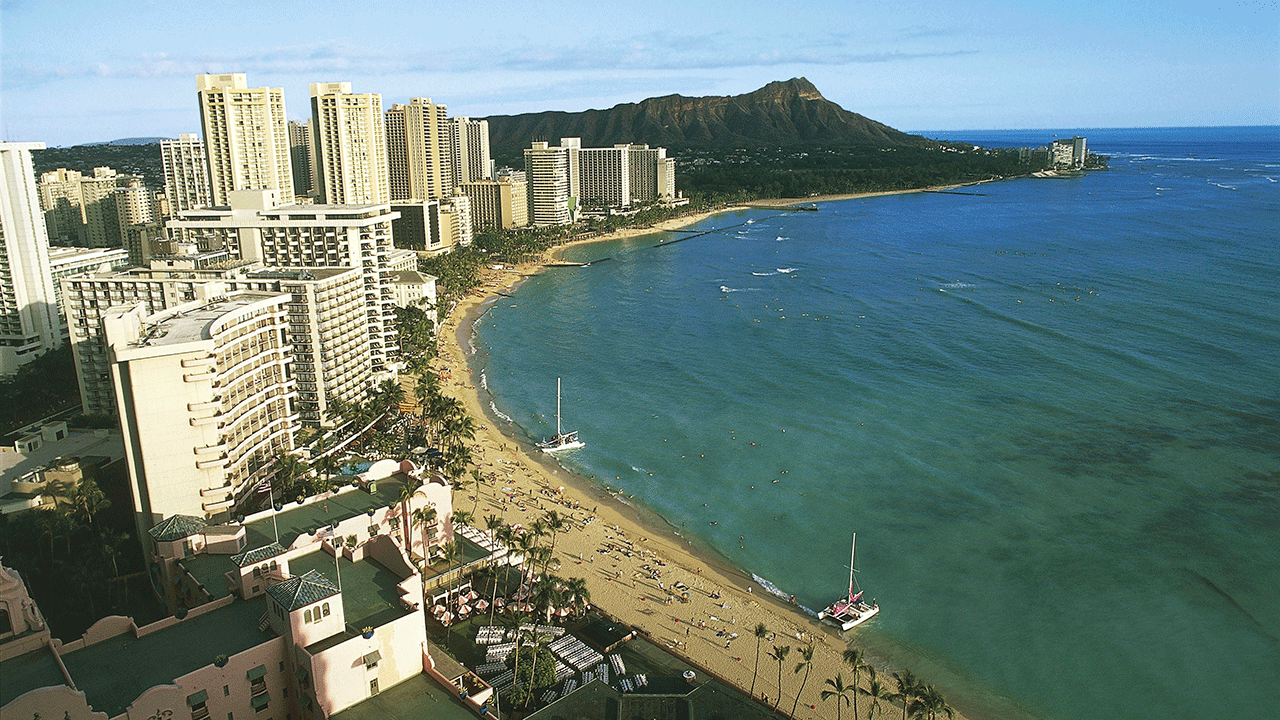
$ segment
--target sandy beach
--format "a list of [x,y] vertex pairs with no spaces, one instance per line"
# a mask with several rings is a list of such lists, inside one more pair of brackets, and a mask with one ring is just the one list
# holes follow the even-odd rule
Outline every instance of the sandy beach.
[[[783,664],[780,710],[790,711],[804,673],[794,674],[800,649],[811,642],[815,647],[813,667],[796,709],[797,718],[835,718],[835,703],[819,699],[825,680],[840,673],[848,683],[855,673],[840,660],[846,645],[832,629],[762,589],[711,551],[697,551],[657,517],[639,511],[588,480],[571,475],[547,455],[504,434],[477,391],[477,369],[471,366],[467,348],[472,326],[497,297],[539,271],[568,245],[550,249],[539,262],[488,270],[481,287],[459,303],[439,327],[440,354],[435,369],[445,375],[444,391],[459,399],[480,425],[475,444],[481,473],[496,479],[455,498],[455,508],[470,510],[475,503],[476,524],[484,528],[483,517],[496,514],[510,524],[528,524],[552,508],[572,518],[572,529],[557,535],[553,565],[560,576],[586,579],[594,606],[648,633],[653,640],[747,692],[751,688],[756,657],[755,625],[763,622],[771,635],[759,644],[759,671],[755,684],[755,697],[768,696],[770,707],[779,696],[777,663],[767,655],[776,646],[791,646],[791,653]],[[599,242],[656,233],[698,222],[713,214],[743,209],[731,207],[666,221],[651,228],[625,230],[572,243]],[[881,715],[899,718],[902,708],[884,702]],[[895,689],[887,667],[877,667],[887,688]],[[860,717],[867,717],[868,698],[859,700]],[[777,205],[811,202],[815,199],[779,201]]]

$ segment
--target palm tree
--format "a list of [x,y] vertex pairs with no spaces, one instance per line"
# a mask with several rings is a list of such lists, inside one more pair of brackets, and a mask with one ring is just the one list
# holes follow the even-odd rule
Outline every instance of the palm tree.
[[753,681],[751,687],[750,696],[755,699],[754,690],[758,670],[760,642],[768,635],[768,628],[761,622],[756,625],[754,629],[754,634],[757,640],[755,668],[753,672]]
[[567,579],[565,592],[566,600],[573,609],[575,614],[584,614],[590,599],[590,592],[587,587],[585,579],[577,577]]
[[425,420],[428,409],[431,401],[434,397],[439,395],[439,381],[436,375],[429,372],[418,376],[414,388],[414,394],[419,406],[419,417]]
[[556,544],[557,534],[569,527],[569,519],[553,509],[547,512],[543,518],[543,522],[546,528],[551,534],[551,550],[553,554]]
[[901,702],[903,706],[903,720],[906,720],[909,706],[916,695],[921,685],[919,680],[909,668],[891,674],[897,685],[897,691],[889,695],[892,700]]
[[473,515],[469,511],[461,510],[454,510],[452,514],[452,520],[455,525],[461,524],[468,525],[472,523],[474,519]]
[[795,666],[793,674],[797,674],[804,668],[805,674],[800,689],[797,693],[791,714],[794,718],[800,697],[807,682],[808,677],[812,667],[815,650],[814,646],[811,644],[799,649],[802,661]]
[[850,702],[849,695],[854,692],[854,686],[845,684],[843,680],[842,675],[838,673],[834,679],[827,679],[825,682],[830,689],[822,691],[820,695],[821,700],[825,701],[833,697],[837,699],[837,720],[841,718],[841,699],[847,706]]
[[939,714],[943,714],[950,718],[954,717],[954,709],[947,704],[945,698],[931,685],[918,686],[916,698],[911,707],[911,715],[926,717],[930,720],[935,720]]
[[550,623],[553,608],[563,603],[564,594],[560,587],[559,578],[545,575],[535,583],[532,589],[532,599],[537,611],[541,615],[545,613],[546,622]]
[[455,541],[450,541],[445,544],[442,549],[442,555],[447,567],[446,574],[451,572],[454,563],[460,560],[463,556],[463,550],[461,545]]
[[774,706],[774,711],[776,712],[781,699],[782,691],[782,665],[791,650],[791,646],[777,646],[768,654],[778,662],[778,692]]
[[[854,671],[851,686],[856,689],[859,683],[859,679],[862,672],[871,667],[865,661],[865,653],[861,649],[855,648],[847,648],[843,653],[842,658],[844,662],[852,667]],[[858,718],[857,695],[855,691],[853,698],[853,705],[855,720]]]
[[[432,507],[426,507],[417,509],[413,511],[411,517],[413,521],[420,525],[423,541],[422,555],[424,562],[429,562],[431,541],[434,540],[434,532],[429,539],[426,534],[427,527],[436,521],[438,514],[436,509]],[[411,542],[407,549],[412,551]]]
[[76,512],[83,515],[91,527],[96,527],[94,523],[96,516],[110,507],[112,503],[93,480],[84,480],[76,487],[71,496],[71,500]]
[[893,695],[887,686],[881,683],[872,670],[870,679],[866,688],[858,688],[857,693],[871,698],[872,702],[869,712],[869,718],[872,718],[880,708],[880,700],[889,701]]
[[279,481],[279,497],[285,497],[295,492],[298,498],[302,498],[309,493],[310,488],[303,486],[297,481],[309,471],[308,465],[298,457],[286,451],[280,450],[273,459],[275,467],[271,482]]
[[479,470],[480,469],[473,469],[469,472],[472,479],[472,484],[475,490],[475,494],[473,497],[473,507],[471,512],[474,514],[478,506],[478,502],[480,498],[480,491],[483,484],[483,476]]

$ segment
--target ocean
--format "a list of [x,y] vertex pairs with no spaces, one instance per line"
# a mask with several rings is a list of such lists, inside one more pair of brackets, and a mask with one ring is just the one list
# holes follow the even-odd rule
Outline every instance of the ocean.
[[1072,178],[1011,180],[961,188],[957,194],[922,193],[822,203],[818,212],[745,211],[718,215],[689,229],[717,231],[681,242],[683,231],[573,248],[566,257],[592,265],[548,270],[499,300],[476,324],[473,342],[491,401],[515,434],[537,439],[554,433],[556,377],[563,377],[563,422],[580,433],[587,447],[559,457],[566,467],[611,487],[808,608],[818,609],[845,591],[851,532],[858,532],[857,580],[883,611],[851,637],[882,663],[911,668],[972,717],[1271,718],[1280,706],[1280,188],[1280,127],[924,133],[991,146],[1043,145],[1056,136],[1086,135],[1092,151],[1111,156],[1110,169]]

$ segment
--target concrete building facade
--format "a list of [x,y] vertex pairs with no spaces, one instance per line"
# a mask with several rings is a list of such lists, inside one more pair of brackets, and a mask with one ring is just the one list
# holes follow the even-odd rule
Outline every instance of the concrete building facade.
[[481,180],[464,183],[459,188],[471,201],[472,221],[476,229],[494,228],[511,229],[528,225],[528,194],[527,183],[522,179],[515,179],[505,177],[498,180]]
[[288,121],[288,129],[291,163],[293,176],[294,192],[296,196],[310,196],[316,188],[314,146],[310,121]]
[[381,96],[373,93],[356,94],[351,92],[351,84],[347,82],[311,83],[311,100],[312,110],[311,131],[315,157],[318,200],[326,204],[362,204],[387,202],[391,199],[388,182],[387,152]]
[[489,130],[487,120],[464,117],[451,118],[452,132],[453,177],[456,185],[477,180],[490,179],[492,175],[489,141]]
[[440,200],[452,195],[456,184],[453,155],[453,126],[447,117],[446,105],[432,103],[430,98],[411,98],[410,104],[395,104],[387,111],[385,120],[388,166],[392,201],[415,200]]
[[298,425],[296,381],[288,367],[292,360],[288,337],[288,294],[231,292],[151,314],[142,306],[112,308],[102,320],[109,353],[139,530],[142,534],[164,518],[176,514],[226,519],[249,500],[273,457],[292,450]]
[[195,242],[204,250],[226,249],[232,259],[257,261],[268,267],[307,268],[356,267],[361,270],[365,308],[365,327],[375,372],[394,374],[397,350],[393,293],[387,282],[387,254],[392,248],[392,222],[397,216],[389,204],[329,205],[284,205],[273,191],[233,193],[231,208],[192,211],[166,225],[171,238]]
[[275,189],[283,197],[291,199],[294,195],[283,88],[249,88],[245,73],[197,75],[197,91],[209,172],[211,206],[227,207],[232,191]]
[[60,345],[62,336],[50,271],[48,234],[34,172],[31,151],[45,148],[44,143],[16,143],[0,142],[0,375],[9,375],[42,353]]
[[524,151],[527,182],[527,209],[530,223],[536,227],[567,224],[575,220],[577,209],[577,148],[570,146],[553,147],[544,142],[535,142]]
[[209,176],[209,167],[204,144],[196,133],[183,133],[176,139],[161,140],[160,145],[164,182],[164,190],[170,215],[211,205],[211,188]]

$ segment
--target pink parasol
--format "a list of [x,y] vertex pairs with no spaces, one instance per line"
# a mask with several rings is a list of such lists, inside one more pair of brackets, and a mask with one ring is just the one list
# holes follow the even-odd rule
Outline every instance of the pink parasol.
[[480,598],[475,604],[476,609],[482,611],[488,609],[489,604],[487,600]]

